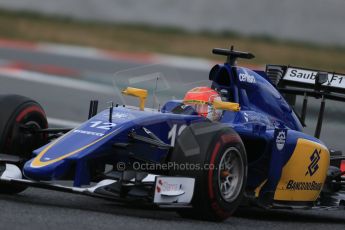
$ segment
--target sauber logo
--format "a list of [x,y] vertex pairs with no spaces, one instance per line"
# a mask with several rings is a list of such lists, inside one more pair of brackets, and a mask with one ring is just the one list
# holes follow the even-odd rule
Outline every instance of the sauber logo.
[[281,151],[284,147],[286,140],[286,135],[285,131],[280,131],[277,136],[276,139],[276,146],[279,151]]
[[317,74],[317,72],[305,71],[301,71],[296,69],[292,69],[294,70],[291,70],[291,72],[289,76],[293,78],[293,77],[306,79],[310,80],[315,81],[315,78]]
[[[315,84],[315,78],[317,74],[317,71],[303,69],[295,68],[288,68],[284,77],[285,80],[310,84]],[[324,85],[332,87],[345,88],[345,75],[336,74],[332,73],[328,73],[328,81]]]
[[305,175],[307,176],[308,175],[313,176],[319,168],[319,167],[318,163],[320,159],[321,149],[319,150],[315,149],[311,156],[310,157],[311,162],[309,166],[308,165],[308,170]]

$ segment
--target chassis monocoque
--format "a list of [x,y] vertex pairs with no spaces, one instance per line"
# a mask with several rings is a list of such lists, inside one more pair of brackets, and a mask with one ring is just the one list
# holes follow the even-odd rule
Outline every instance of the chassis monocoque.
[[[325,99],[345,101],[343,85],[334,83],[335,74],[284,66],[268,65],[266,71],[254,71],[247,68],[236,66],[236,58],[252,59],[253,55],[249,53],[223,49],[214,49],[213,53],[227,56],[226,63],[214,66],[210,72],[211,87],[221,93],[222,101],[214,102],[213,106],[223,111],[219,121],[213,122],[195,112],[192,107],[186,106],[179,100],[168,101],[158,110],[145,109],[146,89],[130,88],[124,89],[123,94],[139,97],[140,108],[116,105],[97,113],[97,101],[91,101],[89,119],[76,128],[49,128],[44,111],[38,103],[26,97],[15,95],[0,95],[1,114],[0,119],[0,193],[18,194],[29,186],[66,192],[83,194],[117,201],[175,209],[184,217],[212,220],[223,220],[230,216],[240,204],[248,204],[267,208],[276,207],[313,207],[319,204],[322,197],[328,194],[336,197],[343,186],[341,165],[343,158],[340,151],[332,151],[319,139],[322,123]],[[322,99],[321,107],[315,137],[306,134],[302,132],[307,106],[307,100],[310,96]],[[301,117],[294,112],[292,104],[295,95],[305,95]],[[298,78],[298,73],[309,71],[314,78],[308,79]],[[70,180],[74,184],[69,186],[59,184],[61,180]],[[342,198],[338,198],[335,203],[339,205]],[[338,80],[344,76],[336,75]],[[292,97],[285,96],[292,93]]]

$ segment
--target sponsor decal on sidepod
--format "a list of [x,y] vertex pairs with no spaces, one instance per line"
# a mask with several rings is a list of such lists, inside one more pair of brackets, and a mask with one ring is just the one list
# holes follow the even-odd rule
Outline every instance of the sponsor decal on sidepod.
[[308,175],[313,176],[319,168],[318,161],[319,163],[321,150],[320,148],[319,152],[316,148],[310,157],[311,162],[309,166],[308,165],[308,170],[305,175]]
[[[323,183],[319,183],[314,181],[310,182],[303,182],[293,180],[289,180],[286,187],[287,190],[313,190],[318,191],[322,189],[322,187]],[[311,162],[308,167],[308,171],[306,172],[305,176],[310,175],[308,176],[313,176],[317,171],[319,168],[318,161],[319,163],[320,158],[321,148],[319,151],[316,149],[315,149],[310,157]]]

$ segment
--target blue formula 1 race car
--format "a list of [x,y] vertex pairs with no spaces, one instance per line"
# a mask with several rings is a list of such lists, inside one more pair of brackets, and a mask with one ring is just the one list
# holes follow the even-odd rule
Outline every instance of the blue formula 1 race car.
[[[176,209],[183,217],[217,221],[226,219],[241,205],[250,205],[266,208],[309,208],[321,206],[324,197],[332,197],[333,205],[343,205],[341,193],[344,182],[344,158],[340,151],[333,151],[318,139],[320,135],[326,99],[345,102],[345,76],[337,74],[286,66],[268,65],[266,71],[255,71],[235,65],[238,58],[251,59],[254,55],[229,49],[214,49],[213,53],[227,57],[225,64],[215,65],[209,73],[210,86],[193,88],[187,92],[183,100],[169,100],[159,109],[144,108],[148,93],[146,89],[126,87],[121,93],[139,98],[139,107],[113,105],[101,112],[97,112],[98,101],[91,101],[88,120],[76,128],[49,128],[44,111],[38,103],[26,97],[15,95],[0,95],[0,109],[0,193],[15,194],[31,187],[88,195],[136,205],[151,205],[156,207]],[[302,132],[307,108],[308,96],[322,99],[316,130],[313,137]],[[293,108],[296,95],[304,96],[301,116],[297,115]],[[60,181],[71,181],[68,186]]]

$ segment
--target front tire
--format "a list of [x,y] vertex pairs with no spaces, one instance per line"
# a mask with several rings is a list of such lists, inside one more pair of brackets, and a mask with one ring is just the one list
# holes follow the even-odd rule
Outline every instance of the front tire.
[[190,166],[190,170],[172,170],[170,174],[176,176],[183,176],[195,178],[195,182],[194,195],[192,201],[192,209],[179,210],[179,214],[183,217],[213,221],[222,221],[228,218],[237,208],[242,200],[246,183],[247,175],[247,160],[244,146],[238,134],[232,128],[216,123],[207,122],[193,124],[186,128],[179,137],[171,157],[171,161],[176,163],[176,165],[183,164],[195,165],[194,170]]
[[[26,97],[18,95],[0,95],[0,107],[1,111],[0,116],[0,153],[19,156],[25,160],[29,160],[33,150],[41,146],[47,142],[45,135],[34,135],[23,130],[21,126],[29,126],[34,129],[43,129],[48,127],[47,119],[44,111],[38,103]],[[0,183],[0,193],[11,194],[19,193],[27,188],[26,186],[13,185],[6,183]]]

